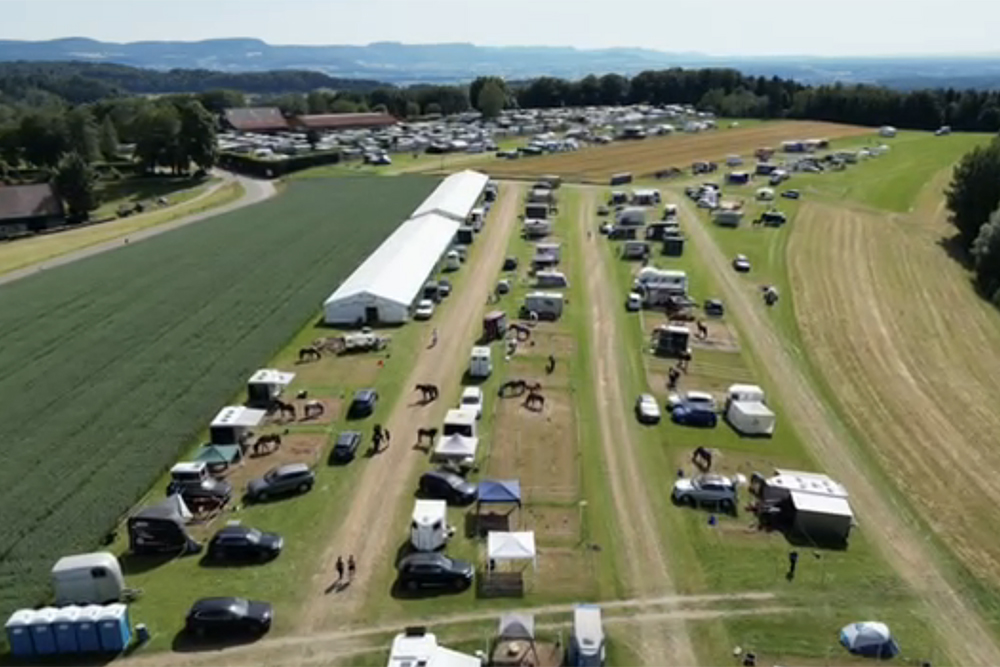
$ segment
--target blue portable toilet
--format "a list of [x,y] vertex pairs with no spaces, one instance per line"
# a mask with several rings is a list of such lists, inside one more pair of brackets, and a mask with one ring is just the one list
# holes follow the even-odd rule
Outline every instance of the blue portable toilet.
[[9,618],[5,625],[7,641],[13,656],[22,657],[34,655],[34,648],[31,635],[31,621],[34,616],[34,610],[28,609],[22,609],[14,612]]
[[88,605],[80,608],[76,621],[76,633],[78,648],[80,652],[97,652],[101,651],[101,646],[97,621],[103,609],[100,605]]
[[29,623],[34,648],[36,655],[48,655],[58,653],[53,626],[53,621],[57,609],[50,607],[46,607],[35,611]]
[[58,653],[74,654],[79,652],[79,645],[76,633],[76,625],[80,612],[80,607],[73,605],[59,608],[55,614],[53,621],[53,627]]
[[131,630],[129,624],[127,606],[121,603],[114,603],[103,607],[98,617],[98,629],[102,650],[109,652],[121,652],[127,647],[131,640]]

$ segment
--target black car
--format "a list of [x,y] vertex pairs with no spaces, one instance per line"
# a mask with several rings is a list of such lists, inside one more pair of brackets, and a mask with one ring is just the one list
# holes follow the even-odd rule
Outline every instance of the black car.
[[518,267],[518,259],[515,257],[505,257],[502,268],[503,271],[515,271]]
[[781,193],[781,196],[790,199],[800,199],[801,193],[797,190],[788,190]]
[[365,389],[356,391],[349,407],[348,414],[348,418],[361,418],[371,415],[375,410],[378,399],[378,393],[373,389]]
[[252,480],[248,483],[246,496],[249,501],[263,501],[276,496],[294,492],[299,493],[305,493],[312,489],[315,479],[315,473],[304,463],[293,463],[276,467],[267,472],[262,478]]
[[400,586],[411,590],[426,587],[444,587],[459,590],[466,588],[471,584],[474,574],[474,568],[469,562],[452,559],[439,552],[423,552],[409,555],[402,559],[398,565],[398,582]]
[[421,497],[446,500],[449,504],[465,505],[474,501],[477,496],[477,486],[458,475],[443,471],[430,471],[421,476],[418,487]]
[[188,613],[185,626],[186,631],[201,636],[210,634],[217,635],[250,635],[259,636],[264,634],[270,629],[273,616],[272,606],[268,603],[232,597],[202,598],[195,602]]
[[215,534],[208,545],[206,557],[212,561],[261,562],[276,558],[281,552],[283,545],[283,539],[276,534],[263,532],[246,526],[235,525],[225,527]]
[[710,299],[705,301],[703,308],[706,316],[715,317],[722,317],[724,314],[724,305],[722,301],[717,299]]
[[346,431],[339,434],[331,453],[331,461],[339,463],[345,463],[354,459],[362,440],[362,433],[355,431]]

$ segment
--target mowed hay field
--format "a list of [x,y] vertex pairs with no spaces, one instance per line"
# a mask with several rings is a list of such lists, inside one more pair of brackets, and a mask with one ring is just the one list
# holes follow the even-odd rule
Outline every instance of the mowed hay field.
[[781,141],[812,138],[827,138],[831,140],[866,135],[874,136],[875,130],[870,128],[822,122],[796,121],[773,121],[745,128],[722,129],[695,134],[678,134],[635,141],[619,141],[612,144],[582,149],[578,151],[512,160],[494,158],[469,168],[482,168],[496,178],[534,177],[546,174],[558,174],[571,181],[606,184],[611,174],[618,172],[631,172],[635,177],[646,176],[668,167],[689,168],[692,163],[699,160],[723,160],[728,154],[738,154],[751,159],[755,149],[766,146],[779,148]]
[[203,430],[210,418],[240,390],[249,374],[273,355],[316,314],[323,298],[430,192],[437,180],[423,177],[316,180],[291,183],[276,199],[38,275],[0,288],[0,421],[3,425],[0,476],[0,613],[38,602],[47,589],[47,571],[59,555],[95,548],[99,539]]
[[[996,447],[1000,418],[1000,313],[974,293],[967,273],[945,250],[941,241],[954,233],[946,223],[939,193],[947,178],[936,178],[911,214],[897,215],[811,202],[803,204],[788,248],[796,314],[803,342],[850,424],[935,532],[949,545],[970,572],[993,591],[1000,591],[1000,542],[993,528],[1000,495],[1000,451]],[[987,603],[996,622],[996,603]]]

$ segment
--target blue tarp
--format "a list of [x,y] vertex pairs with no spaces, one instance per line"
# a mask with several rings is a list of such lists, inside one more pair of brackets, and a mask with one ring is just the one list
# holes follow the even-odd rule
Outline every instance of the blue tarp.
[[478,503],[521,503],[521,492],[519,480],[484,480],[479,483],[478,492]]

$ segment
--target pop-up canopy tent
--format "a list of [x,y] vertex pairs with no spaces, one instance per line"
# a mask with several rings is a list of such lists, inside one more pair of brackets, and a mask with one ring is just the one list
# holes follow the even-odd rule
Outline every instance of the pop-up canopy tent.
[[893,657],[899,653],[900,649],[897,643],[893,638],[887,625],[880,622],[857,622],[845,626],[840,633],[840,643],[852,653],[865,656],[886,659]]
[[521,488],[518,480],[484,480],[479,483],[476,507],[476,513],[477,525],[481,519],[482,505],[497,505],[504,504],[513,505],[504,517],[510,516],[514,509],[521,509]]
[[489,532],[487,542],[487,550],[489,559],[494,562],[531,560],[533,569],[537,569],[537,555],[535,545],[534,531],[525,532]]
[[533,614],[515,613],[507,613],[500,616],[494,655],[502,655],[504,659],[504,664],[534,665],[540,664],[535,643],[535,620]]
[[456,434],[445,436],[441,436],[436,443],[433,452],[434,459],[457,460],[461,461],[474,459],[478,446],[478,438],[464,436]]
[[240,461],[242,457],[242,448],[238,445],[210,445],[203,446],[194,460],[198,462],[205,462],[210,468],[225,468]]

